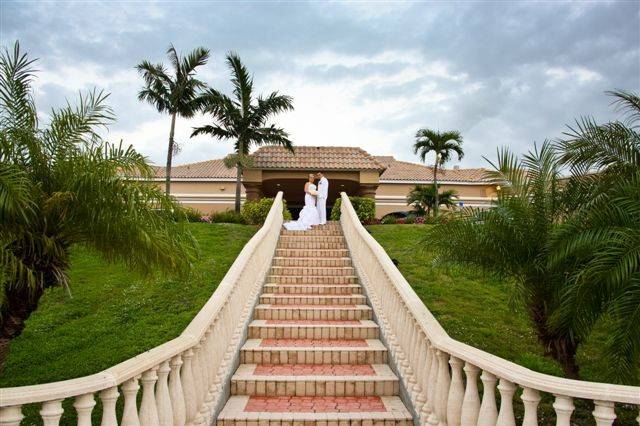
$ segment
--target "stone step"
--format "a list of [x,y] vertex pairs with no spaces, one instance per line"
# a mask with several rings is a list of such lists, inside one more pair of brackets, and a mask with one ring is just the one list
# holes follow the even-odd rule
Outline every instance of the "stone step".
[[302,267],[278,266],[271,266],[271,274],[275,275],[294,276],[351,276],[355,275],[355,270],[352,266],[346,267],[312,267],[306,266]]
[[347,249],[336,249],[332,250],[326,249],[313,250],[307,249],[277,249],[275,255],[275,256],[280,257],[285,257],[289,258],[298,257],[329,258],[342,257],[348,257],[349,253]]
[[279,320],[289,320],[293,319],[308,320],[349,320],[372,319],[372,309],[367,305],[288,305],[258,304],[254,310],[254,319]]
[[358,277],[354,275],[348,276],[324,276],[302,275],[280,275],[272,273],[268,275],[266,282],[270,284],[331,284],[335,285],[348,284],[358,284]]
[[261,294],[259,304],[291,305],[366,305],[366,297],[363,295],[326,295],[304,294],[293,295],[285,294]]
[[217,419],[217,426],[350,426],[413,426],[412,417],[398,396],[384,397],[371,396],[363,397],[309,397],[271,396],[267,397],[251,396],[232,396],[227,402]]
[[384,364],[388,363],[387,350],[380,340],[374,339],[248,339],[240,350],[240,364],[329,364],[333,365],[344,364]]
[[346,242],[337,240],[333,241],[324,241],[302,240],[288,240],[284,241],[280,240],[277,246],[278,249],[296,249],[319,250],[342,250],[347,249]]
[[389,396],[398,395],[400,390],[398,378],[391,370],[388,365],[382,364],[331,365],[305,364],[282,364],[278,365],[264,364],[241,364],[231,379],[231,395],[268,396],[338,396]]
[[345,242],[344,236],[340,235],[302,235],[299,233],[295,233],[292,235],[281,235],[278,241],[285,242],[293,242],[291,241],[300,242]]
[[340,294],[362,294],[364,289],[358,284],[342,284],[338,285],[328,284],[304,284],[300,285],[294,284],[266,284],[263,288],[263,294],[319,294],[323,295]]
[[278,339],[282,338],[287,339],[379,339],[379,327],[375,322],[368,320],[320,320],[316,321],[312,320],[254,320],[249,324],[248,334],[248,338]]
[[342,229],[334,226],[330,227],[315,227],[310,230],[302,231],[296,231],[288,230],[284,229],[280,235],[287,236],[342,236]]
[[350,257],[297,257],[293,258],[287,257],[274,257],[272,266],[295,267],[347,267],[352,265]]

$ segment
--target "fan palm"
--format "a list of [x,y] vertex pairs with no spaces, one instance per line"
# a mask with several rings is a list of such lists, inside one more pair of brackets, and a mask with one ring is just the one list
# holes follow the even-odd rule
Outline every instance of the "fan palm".
[[31,85],[34,76],[33,63],[16,43],[13,51],[5,50],[0,56],[0,217],[0,369],[7,357],[11,341],[23,331],[26,320],[37,307],[40,298],[46,289],[57,286],[66,286],[70,251],[74,245],[81,244],[95,249],[108,261],[122,261],[130,268],[149,274],[158,269],[179,273],[188,273],[196,248],[194,239],[184,228],[183,222],[172,219],[181,207],[158,189],[135,180],[126,179],[125,174],[151,175],[151,171],[144,158],[130,147],[109,144],[100,138],[97,131],[114,120],[112,112],[105,102],[107,96],[98,91],[80,97],[77,107],[69,106],[52,111],[50,125],[40,126],[32,96]]
[[[410,192],[407,198],[407,205],[414,205],[419,215],[420,214],[425,214],[429,216],[432,209],[434,209],[436,201],[436,190],[434,185],[416,185]],[[444,205],[450,208],[454,207],[456,205],[454,197],[458,194],[453,190],[447,190],[439,194],[439,204]]]
[[232,73],[233,97],[229,97],[214,89],[207,90],[203,97],[203,111],[212,115],[214,123],[193,129],[192,137],[201,134],[207,134],[217,139],[234,140],[234,154],[227,158],[226,166],[236,166],[236,173],[235,211],[240,213],[241,179],[243,168],[250,164],[248,156],[250,150],[253,146],[270,145],[281,145],[293,152],[293,145],[286,131],[272,124],[268,124],[269,119],[276,114],[293,109],[291,97],[274,92],[265,97],[259,96],[255,102],[253,96],[253,80],[237,54],[230,52],[227,56],[227,63]]
[[175,131],[176,117],[191,118],[197,113],[200,103],[200,92],[206,88],[206,84],[195,77],[196,69],[201,66],[205,65],[209,57],[209,50],[201,47],[197,48],[186,56],[181,58],[172,44],[166,52],[172,65],[173,75],[169,74],[162,63],[153,64],[146,60],[142,61],[136,68],[144,80],[144,86],[138,95],[139,100],[149,102],[161,113],[168,113],[171,117],[165,176],[165,193],[170,195],[172,159],[178,148],[174,139]]
[[439,167],[443,166],[446,162],[450,160],[453,153],[456,153],[459,160],[463,158],[464,152],[461,146],[463,139],[461,135],[458,131],[449,131],[441,132],[425,128],[418,130],[415,136],[416,140],[413,147],[414,153],[419,155],[420,158],[424,163],[428,154],[432,152],[436,155],[433,170],[433,178],[435,189],[435,193],[434,216],[437,217],[440,203],[438,191],[437,172]]
[[490,163],[494,169],[487,172],[488,177],[501,183],[505,188],[499,195],[494,208],[487,210],[463,208],[460,219],[437,225],[428,234],[428,241],[443,258],[473,265],[512,279],[514,285],[513,300],[524,307],[535,328],[539,340],[549,355],[559,362],[568,377],[578,378],[578,366],[575,360],[576,351],[580,341],[569,331],[564,332],[553,327],[550,319],[560,305],[560,298],[557,290],[565,280],[563,272],[548,265],[548,245],[554,228],[566,215],[564,193],[561,189],[560,161],[552,144],[546,142],[540,147],[536,147],[521,159],[507,149],[499,149],[496,163]]
[[577,188],[582,196],[574,214],[554,233],[550,246],[551,256],[550,263],[554,268],[569,265],[568,281],[563,289],[563,302],[553,321],[562,332],[573,332],[582,339],[589,334],[598,320],[606,316],[609,331],[606,352],[611,358],[611,377],[617,381],[637,383],[640,360],[640,293],[640,132],[640,97],[630,92],[610,92],[615,98],[615,104],[624,114],[623,120],[600,125],[590,118],[583,119],[565,134],[566,138],[558,142],[564,164],[569,165],[573,173],[568,185]]

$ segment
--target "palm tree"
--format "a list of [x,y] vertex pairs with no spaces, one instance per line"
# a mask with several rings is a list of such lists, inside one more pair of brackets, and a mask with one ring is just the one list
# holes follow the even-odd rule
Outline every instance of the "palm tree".
[[68,285],[69,254],[73,246],[79,244],[93,248],[108,261],[121,261],[131,268],[150,275],[158,269],[178,273],[187,273],[196,252],[196,240],[184,229],[184,221],[174,221],[174,213],[183,211],[177,203],[156,188],[124,176],[134,174],[150,177],[152,172],[143,157],[131,148],[111,144],[101,139],[97,131],[113,121],[113,113],[105,103],[107,95],[95,91],[80,98],[76,108],[70,105],[52,112],[50,124],[44,128],[39,123],[32,95],[31,84],[34,77],[33,63],[16,43],[12,53],[7,49],[0,56],[0,361],[0,370],[8,354],[11,341],[22,332],[29,317],[37,308],[39,299],[47,288]]
[[293,152],[293,146],[288,134],[282,129],[267,123],[271,116],[293,109],[291,97],[273,92],[266,97],[259,96],[255,103],[252,97],[253,93],[253,80],[237,54],[230,52],[227,56],[227,62],[232,74],[233,98],[227,96],[214,89],[209,89],[203,96],[203,111],[212,115],[213,124],[195,128],[191,136],[202,134],[207,134],[217,139],[229,139],[234,141],[234,154],[228,157],[225,163],[229,166],[235,165],[237,173],[235,200],[235,211],[240,213],[241,183],[242,170],[245,166],[250,165],[249,152],[253,146],[270,145],[281,145]]
[[554,324],[563,332],[572,332],[584,340],[599,320],[606,318],[608,331],[606,353],[610,358],[610,376],[615,380],[637,385],[640,359],[640,290],[640,97],[633,93],[617,91],[608,93],[615,97],[615,104],[624,115],[623,120],[599,125],[591,118],[582,119],[566,133],[563,140],[557,142],[562,154],[562,162],[571,168],[572,176],[567,185],[573,188],[581,195],[575,214],[556,230],[550,243],[550,266],[560,268],[569,265],[567,284],[562,288],[563,298],[561,308],[554,317]]
[[198,110],[200,105],[200,91],[206,89],[206,84],[195,77],[196,69],[201,66],[205,65],[209,57],[209,50],[201,47],[195,49],[188,56],[180,57],[171,43],[166,53],[172,65],[173,75],[168,74],[162,63],[153,64],[146,60],[142,61],[136,68],[144,80],[144,86],[138,95],[139,100],[149,102],[161,113],[168,113],[171,117],[165,176],[165,193],[170,195],[172,159],[178,148],[174,140],[176,117],[192,118]]
[[[416,185],[410,192],[407,198],[407,205],[414,205],[419,214],[425,214],[429,216],[432,209],[434,209],[436,201],[436,190],[434,185]],[[447,190],[439,194],[439,204],[444,205],[450,208],[455,207],[456,204],[454,198],[457,194],[457,192],[453,190]]]
[[461,146],[463,139],[461,135],[458,131],[448,131],[442,132],[424,128],[418,130],[415,137],[416,141],[413,147],[414,153],[419,155],[422,162],[426,162],[426,156],[431,152],[435,153],[435,160],[433,170],[433,179],[436,193],[435,193],[434,216],[437,217],[440,203],[438,190],[437,173],[439,167],[443,166],[446,162],[450,160],[453,153],[457,154],[459,161],[465,155]]
[[579,371],[575,356],[580,340],[568,330],[562,330],[553,326],[551,319],[560,307],[562,300],[558,291],[566,280],[564,269],[550,266],[548,248],[554,229],[564,218],[567,213],[565,200],[567,196],[562,188],[561,166],[558,153],[551,143],[546,142],[539,149],[536,145],[533,150],[520,159],[506,148],[499,150],[497,163],[490,163],[494,169],[486,173],[488,177],[502,183],[505,188],[499,195],[494,208],[487,210],[463,208],[459,219],[437,225],[428,232],[426,241],[445,259],[478,266],[486,270],[511,279],[514,285],[513,300],[522,304],[536,330],[537,337],[547,353],[559,363],[568,377],[577,378]]

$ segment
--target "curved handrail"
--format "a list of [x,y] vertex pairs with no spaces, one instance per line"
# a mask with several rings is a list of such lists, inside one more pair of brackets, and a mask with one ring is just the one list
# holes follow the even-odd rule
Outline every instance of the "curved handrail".
[[252,259],[252,255],[264,240],[268,237],[275,227],[279,231],[282,220],[282,192],[278,192],[264,224],[245,245],[209,299],[179,336],[171,340],[95,374],[78,378],[43,384],[6,388],[0,388],[0,408],[62,399],[99,391],[121,384],[195,346],[203,337],[213,320],[217,317],[226,301],[233,292],[236,284],[248,264]]
[[[502,378],[526,387],[554,394],[593,400],[608,401],[640,405],[640,387],[591,382],[561,378],[534,371],[451,338],[414,291],[382,247],[367,231],[361,223],[346,193],[342,192],[341,220],[344,229],[346,219],[369,248],[397,291],[401,295],[414,318],[421,326],[425,334],[436,348]],[[348,233],[344,232],[348,244],[350,244]]]

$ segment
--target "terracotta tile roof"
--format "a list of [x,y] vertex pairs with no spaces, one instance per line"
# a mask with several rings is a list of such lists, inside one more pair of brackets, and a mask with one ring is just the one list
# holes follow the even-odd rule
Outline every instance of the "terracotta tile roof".
[[[198,178],[219,179],[236,178],[236,171],[235,167],[230,169],[225,166],[222,159],[215,159],[199,162],[186,164],[172,167],[172,178]],[[156,178],[165,178],[165,166],[151,166],[155,172]]]
[[[386,166],[386,169],[380,177],[380,181],[433,181],[433,168],[419,164],[395,160],[393,156],[375,156],[377,160]],[[442,181],[453,182],[490,182],[483,176],[486,170],[482,168],[473,168],[469,169],[440,169],[438,172],[438,179]]]
[[276,146],[260,147],[253,155],[253,168],[266,169],[281,169],[322,171],[331,170],[373,170],[384,171],[384,166],[378,160],[362,149],[357,147],[309,146],[296,146],[294,154],[282,147]]

